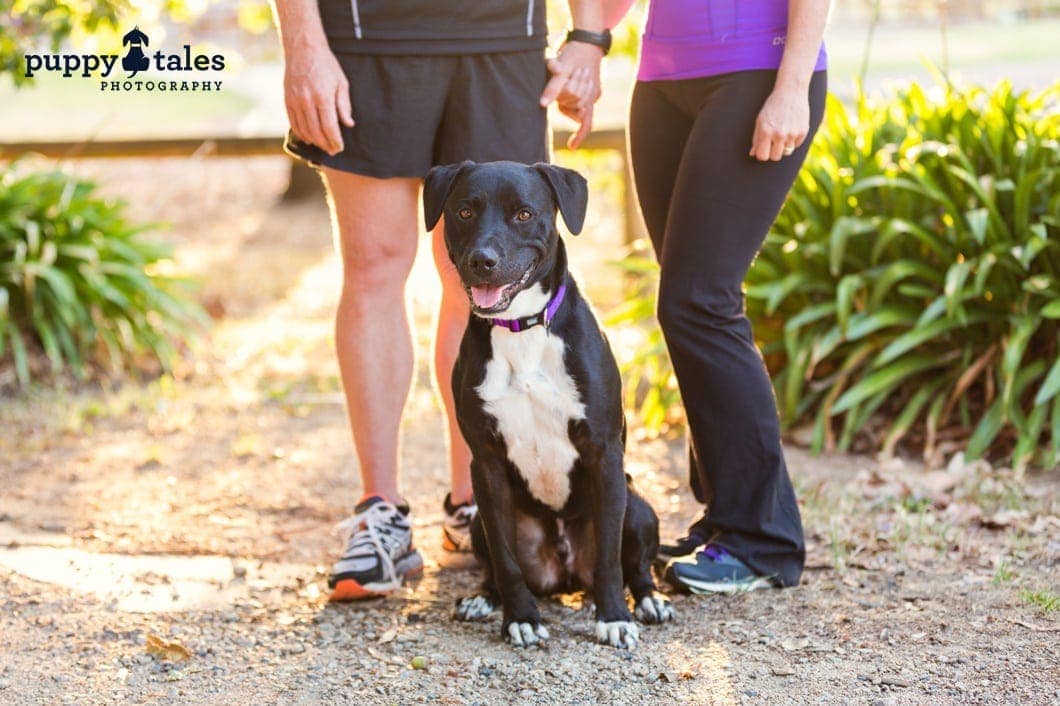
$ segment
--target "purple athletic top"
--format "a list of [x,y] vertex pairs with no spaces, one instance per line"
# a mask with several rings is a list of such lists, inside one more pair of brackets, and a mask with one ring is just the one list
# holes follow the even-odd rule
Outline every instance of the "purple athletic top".
[[[788,0],[653,0],[650,4],[646,28],[643,36],[638,79],[644,81],[695,78],[746,70],[779,68],[784,48],[787,26]],[[826,68],[826,53],[822,42],[814,71]]]

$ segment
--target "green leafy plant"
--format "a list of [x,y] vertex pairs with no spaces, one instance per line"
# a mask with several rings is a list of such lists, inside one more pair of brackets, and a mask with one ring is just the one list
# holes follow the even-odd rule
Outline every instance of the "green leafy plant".
[[662,334],[657,326],[643,327],[643,323],[654,319],[656,305],[655,288],[658,266],[646,251],[648,244],[639,240],[629,255],[613,264],[626,272],[635,291],[624,302],[609,312],[605,324],[610,327],[635,326],[642,338],[629,348],[620,365],[625,379],[624,392],[626,406],[636,411],[639,422],[649,434],[657,435],[680,427],[683,421],[679,393]]
[[169,367],[179,344],[205,316],[197,305],[181,296],[181,280],[161,273],[169,247],[140,237],[145,227],[132,225],[124,215],[125,203],[105,200],[95,194],[96,185],[58,172],[18,174],[14,165],[0,173],[0,359],[11,362],[21,385],[30,383],[34,350],[42,351],[54,373],[70,368],[78,377],[86,376],[88,364],[99,363],[117,371],[145,356]]
[[774,379],[780,413],[787,426],[812,418],[814,449],[848,448],[858,436],[889,453],[912,439],[932,457],[944,439],[950,448],[964,446],[969,458],[990,452],[1017,465],[1060,463],[1060,195],[1056,187],[1060,170],[1060,120],[1055,113],[1060,83],[1041,93],[1015,93],[1006,81],[993,89],[941,87],[932,95],[914,83],[875,100],[861,94],[851,109],[833,97],[807,162],[747,279],[747,310]]

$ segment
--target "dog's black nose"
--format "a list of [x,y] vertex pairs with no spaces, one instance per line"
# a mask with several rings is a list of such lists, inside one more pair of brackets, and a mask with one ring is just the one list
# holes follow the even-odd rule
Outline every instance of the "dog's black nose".
[[469,263],[474,270],[487,272],[493,269],[498,263],[499,257],[496,251],[488,247],[483,247],[472,252],[469,259]]

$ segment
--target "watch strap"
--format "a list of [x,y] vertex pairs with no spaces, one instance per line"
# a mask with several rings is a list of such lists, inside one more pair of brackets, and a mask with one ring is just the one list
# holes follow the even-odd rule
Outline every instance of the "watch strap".
[[609,52],[612,42],[612,37],[609,29],[602,32],[594,32],[586,30],[573,29],[568,32],[566,39],[567,42],[580,42],[590,44],[598,47],[602,49],[605,55]]

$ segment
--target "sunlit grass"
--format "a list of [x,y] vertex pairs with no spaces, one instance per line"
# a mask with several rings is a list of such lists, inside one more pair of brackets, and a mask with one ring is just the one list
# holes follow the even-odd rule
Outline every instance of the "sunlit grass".
[[1002,560],[999,564],[997,569],[992,579],[992,585],[1000,585],[1012,582],[1017,579],[1017,575],[1011,568],[1007,561]]
[[1019,594],[1020,600],[1025,603],[1033,606],[1045,613],[1049,613],[1060,611],[1060,594],[1048,589],[1022,589]]

